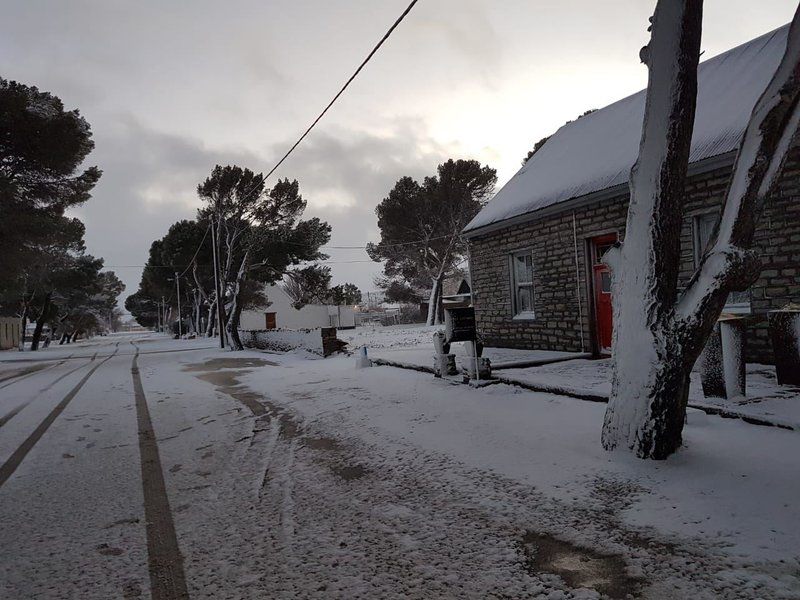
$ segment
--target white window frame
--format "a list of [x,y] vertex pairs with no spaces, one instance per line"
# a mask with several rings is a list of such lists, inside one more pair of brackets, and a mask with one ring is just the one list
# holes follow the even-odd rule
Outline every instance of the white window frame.
[[[694,264],[695,270],[699,265],[707,244],[701,248],[700,231],[700,220],[707,217],[712,216],[719,220],[720,216],[719,211],[706,211],[708,212],[699,213],[692,215],[692,236]],[[751,314],[752,310],[752,303],[750,298],[745,302],[726,302],[723,311],[728,313],[743,314]]]
[[[535,300],[535,284],[534,279],[535,267],[532,249],[524,249],[518,251],[512,252],[509,257],[512,309],[514,320],[533,320],[537,317],[533,308]],[[529,256],[531,259],[531,282],[517,282],[517,274],[515,260],[520,256]],[[531,310],[525,311],[520,310],[519,292],[522,287],[530,288],[531,298]]]

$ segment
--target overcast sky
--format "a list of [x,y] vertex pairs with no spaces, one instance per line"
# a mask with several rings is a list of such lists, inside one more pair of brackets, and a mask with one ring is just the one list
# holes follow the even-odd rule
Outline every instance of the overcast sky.
[[[144,264],[151,241],[164,235],[173,221],[194,216],[198,201],[194,190],[216,164],[235,164],[266,172],[320,111],[408,3],[404,0],[0,0],[0,75],[58,94],[68,109],[79,108],[92,126],[96,148],[88,161],[105,171],[91,199],[78,213],[87,225],[87,249],[113,266],[133,294],[142,269],[119,266]],[[448,158],[474,158],[497,169],[501,184],[513,175],[531,145],[589,108],[599,108],[645,87],[647,70],[638,61],[639,48],[647,42],[647,20],[656,2],[648,0],[422,0],[335,106],[274,177],[296,178],[309,205],[306,215],[327,219],[333,226],[332,245],[359,245],[379,239],[374,209],[400,176],[433,174],[438,163]],[[795,0],[709,0],[705,1],[704,59],[791,21]],[[360,250],[329,251],[335,283],[351,281],[368,291],[379,268]]]

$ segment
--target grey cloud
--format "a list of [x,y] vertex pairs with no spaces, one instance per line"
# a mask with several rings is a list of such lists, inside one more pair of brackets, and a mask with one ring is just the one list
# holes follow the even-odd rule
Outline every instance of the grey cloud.
[[[101,166],[104,174],[91,200],[77,212],[87,226],[87,245],[90,252],[105,258],[108,266],[143,265],[151,242],[163,235],[175,220],[194,217],[198,203],[195,192],[196,186],[216,164],[236,164],[263,172],[271,162],[256,154],[207,148],[200,140],[152,131],[130,115],[122,115],[95,136],[96,149],[87,162]],[[275,176],[297,179],[309,204],[306,216],[317,216],[333,225],[332,245],[364,245],[378,236],[374,208],[402,175],[420,178],[433,173],[438,163],[456,153],[427,139],[423,122],[399,119],[387,135],[333,129],[316,131]],[[351,281],[365,289],[372,289],[374,276],[380,272],[380,265],[369,262],[350,262],[369,260],[365,252],[356,250],[330,250],[335,281]],[[141,273],[139,268],[116,268],[127,287],[125,295],[135,292]],[[289,146],[291,140],[273,146],[270,155],[277,156]],[[341,198],[347,202],[321,204],[318,199],[322,194],[327,199]]]
[[[95,134],[96,149],[86,163],[97,164],[103,171],[103,176],[94,191],[92,199],[75,212],[87,225],[86,239],[88,251],[104,258],[126,284],[125,296],[136,291],[142,269],[128,267],[145,264],[151,241],[164,235],[171,224],[177,220],[195,217],[197,202],[195,188],[217,162],[228,163],[254,164],[258,162],[255,156],[241,153],[224,153],[206,148],[197,140],[157,132],[147,129],[131,116],[120,116],[113,126]],[[157,200],[147,196],[158,193]]]
[[[216,163],[236,163],[263,171],[289,146],[407,3],[315,0],[172,0],[168,2],[111,0],[0,0],[0,74],[60,95],[68,108],[78,107],[92,125],[98,147],[89,160],[106,171],[91,201],[79,212],[87,224],[88,249],[112,265],[143,264],[151,241],[163,234],[174,220],[195,216],[195,187]],[[646,36],[645,25],[655,1],[630,0],[537,2],[529,0],[441,0],[420,3],[338,104],[276,176],[297,178],[310,203],[308,214],[323,217],[334,225],[333,242],[338,245],[361,245],[377,237],[374,208],[401,175],[425,176],[445,157],[464,157],[456,144],[434,143],[431,138],[461,140],[465,147],[497,150],[494,168],[515,168],[521,155],[538,136],[528,134],[533,129],[548,132],[564,119],[532,89],[557,98],[565,77],[580,82],[588,71],[607,74],[608,82],[632,81],[615,75],[639,68],[635,57]],[[789,0],[761,0],[756,7],[744,0],[708,3],[704,47],[719,51],[788,21],[796,4]],[[334,264],[334,277],[369,289],[377,264]],[[486,119],[487,127],[447,122],[447,112],[458,101],[460,113]],[[609,90],[585,89],[585,107],[603,105]],[[130,294],[138,286],[138,269],[120,269]],[[334,251],[332,261],[364,260],[363,251]],[[536,104],[509,103],[508,90],[532,96]],[[512,119],[514,131],[503,130],[504,120]],[[513,114],[503,114],[513,104]]]

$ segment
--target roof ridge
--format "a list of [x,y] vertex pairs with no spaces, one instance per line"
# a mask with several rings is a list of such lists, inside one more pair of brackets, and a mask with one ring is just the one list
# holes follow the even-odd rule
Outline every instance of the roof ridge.
[[[638,154],[646,90],[640,90],[558,128],[540,150],[526,162],[494,196],[464,229],[470,231],[526,214],[572,199],[584,197],[625,183]],[[735,150],[754,106],[785,51],[786,24],[702,61],[698,69],[698,99],[690,162],[694,163]]]
[[[698,76],[701,68],[711,63],[720,62],[745,47],[751,47],[761,40],[767,44],[783,29],[788,29],[791,23],[787,23],[783,25],[759,36],[708,58],[700,62],[698,66]],[[600,108],[587,115],[582,116],[577,119],[569,121],[557,129],[553,135],[565,128],[573,125],[584,119],[588,119],[581,124],[586,124],[590,118],[611,107],[629,100],[639,95],[646,93],[646,88],[623,97]]]

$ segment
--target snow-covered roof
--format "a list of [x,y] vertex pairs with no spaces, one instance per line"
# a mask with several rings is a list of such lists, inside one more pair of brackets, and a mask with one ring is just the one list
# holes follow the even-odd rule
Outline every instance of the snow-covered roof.
[[[645,105],[644,90],[561,127],[495,196],[463,230],[469,232],[573,199],[627,183],[630,170],[637,158]],[[690,162],[696,162],[736,150],[755,103],[771,78],[785,50],[788,31],[787,25],[699,64],[697,107]]]

